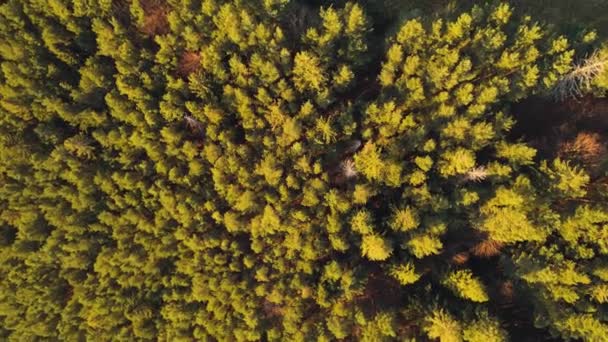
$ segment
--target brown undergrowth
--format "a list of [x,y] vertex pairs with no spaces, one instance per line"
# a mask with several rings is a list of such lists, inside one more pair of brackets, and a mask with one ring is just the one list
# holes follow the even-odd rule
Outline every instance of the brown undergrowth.
[[180,56],[177,72],[180,77],[187,78],[191,74],[195,72],[199,69],[200,65],[201,57],[198,52],[190,51],[186,51]]
[[141,0],[141,5],[144,11],[144,22],[140,29],[145,35],[153,36],[167,34],[169,31],[169,23],[167,17],[170,9],[167,3],[163,0]]

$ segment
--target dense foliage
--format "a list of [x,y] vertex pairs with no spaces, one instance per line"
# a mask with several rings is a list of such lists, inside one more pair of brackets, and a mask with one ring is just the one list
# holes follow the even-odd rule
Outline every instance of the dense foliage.
[[223,340],[365,340],[505,341],[520,336],[605,341],[608,335],[608,201],[605,134],[583,131],[554,152],[541,153],[514,133],[513,106],[533,97],[566,100],[579,96],[603,97],[608,89],[608,49],[602,46],[603,35],[587,27],[559,32],[559,22],[550,28],[502,3],[446,7],[438,18],[420,9],[397,12],[382,23],[383,14],[397,6],[395,1],[332,2],[319,6],[306,1],[259,0],[6,0],[0,6],[0,339],[15,341],[59,340],[157,340],[168,341]]

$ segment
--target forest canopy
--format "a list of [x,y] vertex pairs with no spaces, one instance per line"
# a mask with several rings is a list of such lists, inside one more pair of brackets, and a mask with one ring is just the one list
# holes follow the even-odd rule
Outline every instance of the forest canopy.
[[15,341],[408,341],[475,342],[572,340],[608,341],[608,3],[598,0],[574,1],[523,1],[364,0],[356,1],[252,0],[7,0],[0,3],[0,340]]

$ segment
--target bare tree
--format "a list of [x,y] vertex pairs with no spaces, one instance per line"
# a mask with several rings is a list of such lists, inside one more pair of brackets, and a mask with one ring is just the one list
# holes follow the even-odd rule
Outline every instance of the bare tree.
[[350,179],[356,177],[357,173],[354,162],[351,158],[346,160],[342,161],[340,166],[342,174],[346,179]]
[[488,172],[484,166],[480,166],[472,169],[467,172],[464,176],[464,181],[469,182],[480,182],[484,180],[488,175]]
[[608,66],[608,56],[597,50],[578,64],[574,66],[573,70],[559,81],[555,89],[555,95],[558,99],[563,100],[570,98],[575,98],[580,97],[591,88],[592,83],[596,77],[606,70]]
[[202,124],[198,120],[193,117],[189,115],[184,115],[184,119],[187,127],[192,131],[192,133],[196,134],[202,137],[204,133],[204,129]]

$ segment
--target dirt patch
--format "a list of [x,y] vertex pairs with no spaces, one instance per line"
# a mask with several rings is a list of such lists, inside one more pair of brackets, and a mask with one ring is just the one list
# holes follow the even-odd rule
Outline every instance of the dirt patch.
[[[592,96],[586,96],[579,99],[570,99],[566,101],[556,101],[550,98],[533,98],[514,105],[512,111],[517,122],[511,134],[516,139],[523,139],[539,150],[539,158],[552,158],[560,155],[565,147],[577,147],[595,150],[588,153],[600,153],[605,150],[605,144],[608,139],[608,98],[596,98]],[[579,138],[578,146],[574,143]]]

